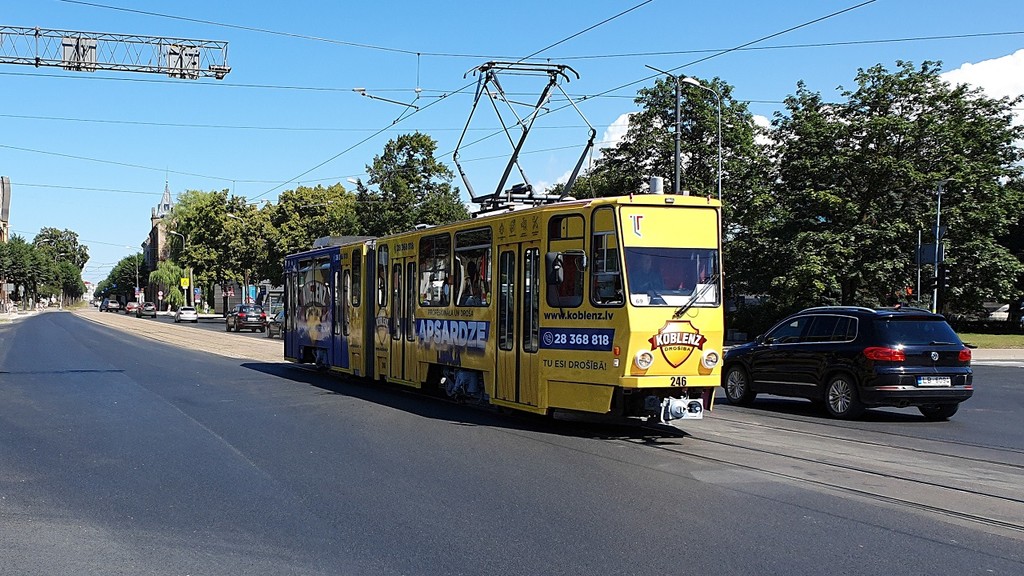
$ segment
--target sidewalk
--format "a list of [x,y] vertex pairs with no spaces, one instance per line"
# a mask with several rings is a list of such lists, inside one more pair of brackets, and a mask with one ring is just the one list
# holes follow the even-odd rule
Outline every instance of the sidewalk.
[[985,349],[977,348],[972,350],[972,360],[1020,360],[1024,361],[1024,349]]

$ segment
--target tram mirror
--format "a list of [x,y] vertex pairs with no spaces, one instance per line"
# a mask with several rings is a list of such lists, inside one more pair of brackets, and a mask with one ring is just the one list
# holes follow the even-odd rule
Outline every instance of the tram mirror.
[[564,279],[563,262],[562,253],[558,252],[547,252],[545,255],[545,265],[547,281],[548,285],[559,285],[563,283]]

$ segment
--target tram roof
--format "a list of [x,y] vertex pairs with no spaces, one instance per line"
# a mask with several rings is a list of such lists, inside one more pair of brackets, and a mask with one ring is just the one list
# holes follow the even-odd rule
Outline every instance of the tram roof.
[[474,214],[471,219],[435,226],[419,226],[414,230],[409,230],[380,237],[368,236],[333,236],[320,238],[315,241],[312,249],[289,255],[291,257],[316,253],[325,249],[347,246],[414,233],[427,233],[473,225],[515,214],[558,212],[600,205],[631,205],[654,206],[665,205],[699,207],[703,206],[720,207],[722,202],[711,197],[667,194],[634,194],[630,195],[596,198],[572,199],[540,205],[516,206]]

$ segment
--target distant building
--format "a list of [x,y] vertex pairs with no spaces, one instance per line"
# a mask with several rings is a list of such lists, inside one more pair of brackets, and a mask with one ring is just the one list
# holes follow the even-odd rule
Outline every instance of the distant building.
[[[165,189],[158,205],[151,210],[151,230],[146,240],[142,243],[143,255],[146,270],[155,270],[160,262],[166,261],[170,256],[170,245],[168,229],[169,218],[173,212],[173,205],[169,184],[165,182]],[[147,286],[143,297],[143,301],[157,302],[157,292],[159,288],[155,286]]]

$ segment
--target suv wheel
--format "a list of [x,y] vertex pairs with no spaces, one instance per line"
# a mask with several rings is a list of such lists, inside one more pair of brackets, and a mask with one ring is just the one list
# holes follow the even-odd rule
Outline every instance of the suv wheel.
[[865,409],[859,399],[855,383],[851,376],[844,374],[832,376],[825,389],[825,408],[832,417],[843,419],[852,419],[861,415]]
[[940,404],[936,405],[925,405],[917,407],[927,421],[946,421],[958,411],[959,404]]
[[227,332],[231,332],[231,326],[230,321],[226,321],[225,325],[226,329]]
[[751,389],[749,379],[746,370],[740,366],[732,366],[727,369],[724,387],[727,399],[731,404],[740,405],[748,405],[753,402],[756,396],[756,392]]

